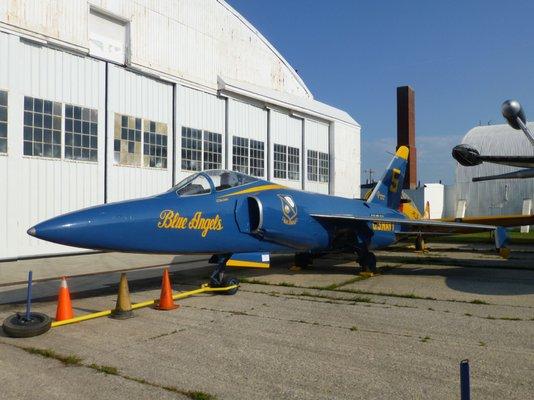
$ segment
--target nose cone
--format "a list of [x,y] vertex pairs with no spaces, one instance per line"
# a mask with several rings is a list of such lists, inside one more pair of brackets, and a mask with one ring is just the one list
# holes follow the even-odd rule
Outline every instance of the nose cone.
[[128,250],[129,236],[145,221],[151,217],[150,206],[152,199],[138,200],[104,205],[90,208],[58,216],[40,223],[30,228],[27,232],[30,235],[43,240],[65,245],[83,248],[109,250]]

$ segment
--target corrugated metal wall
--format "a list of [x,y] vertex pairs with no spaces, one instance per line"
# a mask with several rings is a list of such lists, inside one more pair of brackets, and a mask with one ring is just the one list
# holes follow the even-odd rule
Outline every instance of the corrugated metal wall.
[[[324,153],[329,154],[329,124],[317,120],[309,119],[305,119],[305,156],[307,160],[307,150],[313,150]],[[329,193],[329,182],[312,181],[308,179],[308,174],[306,173],[304,190],[327,194]]]
[[340,196],[351,198],[360,198],[360,173],[361,167],[360,158],[355,155],[360,155],[360,128],[343,123],[344,122],[334,121],[331,126],[330,145],[330,156],[331,166],[330,171],[331,175],[330,192]]
[[[99,157],[99,163],[24,156],[22,135],[23,129],[24,95],[59,102],[77,105],[103,110],[104,100],[104,63],[21,41],[19,37],[0,33],[0,88],[8,90],[8,156],[0,157],[0,175],[6,191],[0,197],[0,208],[7,217],[0,220],[0,258],[67,251],[65,247],[34,239],[26,234],[26,229],[38,222],[62,213],[103,202],[103,159]],[[103,136],[103,114],[99,114],[98,131]],[[103,139],[99,147],[99,155],[104,154]]]
[[[466,199],[466,216],[483,215],[498,215],[521,214],[523,200],[534,198],[534,179],[509,179],[480,182],[472,182],[473,177],[502,174],[518,170],[518,168],[489,163],[484,163],[474,167],[463,167],[457,164],[456,173],[456,184],[452,193],[448,188],[447,200],[444,211],[451,216],[455,215],[458,201]],[[474,127],[467,133],[462,142],[472,145],[483,155],[511,155],[534,156],[534,148],[521,131],[517,131],[505,125]],[[534,130],[534,123],[528,123],[529,128]],[[449,205],[452,200],[453,206]]]
[[125,70],[117,66],[109,65],[108,88],[108,200],[109,202],[140,197],[160,193],[172,186],[172,163],[168,154],[169,161],[165,169],[156,168],[118,165],[114,160],[115,114],[119,114],[167,124],[168,148],[172,148],[172,123],[173,89],[172,85],[168,84],[134,73]]
[[181,133],[182,127],[205,130],[223,135],[222,136],[222,153],[223,167],[226,154],[225,121],[226,121],[225,110],[225,106],[226,100],[215,95],[178,85],[177,84],[176,103],[177,141],[175,149],[176,153],[176,182],[190,175],[192,171],[183,171],[181,168]]
[[255,82],[263,86],[304,97],[312,97],[299,76],[263,37],[224,1],[210,0],[180,1],[124,0],[69,0],[9,1],[0,1],[0,21],[15,26],[69,43],[80,48],[90,48],[88,37],[88,19],[90,4],[130,22],[130,55],[132,65],[138,65],[204,85],[213,89],[217,88],[217,75],[221,74],[230,78],[250,82]]
[[[305,156],[302,145],[303,123],[303,119],[294,117],[285,112],[276,110],[271,110],[270,115],[270,132],[271,136],[270,145],[270,161],[271,181],[290,187],[298,189],[302,189],[302,178],[303,174],[302,167],[302,161]],[[280,144],[294,147],[299,149],[300,180],[283,179],[275,178],[273,173],[274,169],[274,144]]]
[[[233,145],[232,146],[234,136],[250,139],[258,140],[264,143],[264,148],[267,149],[267,128],[268,124],[267,115],[267,109],[255,105],[230,98],[228,101],[228,140],[229,168],[232,169]],[[264,168],[264,174],[262,178],[266,178],[266,168]],[[264,160],[266,166],[266,152]]]

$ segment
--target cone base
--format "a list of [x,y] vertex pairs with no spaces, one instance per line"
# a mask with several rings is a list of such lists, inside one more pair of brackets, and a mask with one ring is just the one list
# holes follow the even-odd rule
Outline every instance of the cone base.
[[176,309],[180,307],[179,305],[175,304],[171,305],[173,306],[162,307],[161,308],[159,304],[156,304],[154,307],[154,309],[161,311],[167,311]]
[[115,310],[111,312],[110,318],[111,318],[120,320],[125,319],[133,318],[134,316],[133,311],[131,310],[124,311],[120,310]]

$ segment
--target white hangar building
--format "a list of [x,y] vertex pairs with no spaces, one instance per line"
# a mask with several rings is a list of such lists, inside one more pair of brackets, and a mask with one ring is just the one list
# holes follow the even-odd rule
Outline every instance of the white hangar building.
[[317,101],[293,68],[261,34],[235,10],[222,0],[39,0],[0,1],[0,206],[0,259],[73,252],[79,250],[37,240],[26,235],[27,228],[42,220],[83,207],[159,193],[195,171],[216,168],[234,169],[295,188],[350,197],[359,197],[360,171],[360,125],[345,112]]
[[[471,182],[474,177],[498,175],[520,170],[520,168],[484,162],[479,165],[471,167],[465,167],[457,163],[455,184],[445,188],[445,204],[444,215],[452,217],[487,215],[531,214],[534,194],[534,179],[503,179],[478,182]],[[474,127],[463,137],[462,144],[469,144],[479,151],[481,155],[524,156],[534,156],[534,148],[523,133],[504,124],[495,125]],[[527,123],[529,129],[534,130],[534,123]]]

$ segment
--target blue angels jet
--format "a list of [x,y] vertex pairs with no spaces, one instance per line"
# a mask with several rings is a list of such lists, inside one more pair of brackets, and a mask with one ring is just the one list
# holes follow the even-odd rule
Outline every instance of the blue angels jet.
[[217,264],[211,278],[211,285],[226,286],[238,284],[237,279],[225,276],[226,266],[269,268],[270,256],[277,253],[295,253],[297,265],[309,264],[314,256],[327,253],[342,252],[356,255],[359,263],[365,270],[376,271],[376,257],[371,250],[390,246],[400,237],[410,235],[465,233],[481,231],[495,231],[496,248],[504,248],[506,240],[506,231],[502,228],[486,225],[409,219],[398,210],[408,157],[408,147],[400,146],[387,170],[367,200],[344,198],[296,190],[236,172],[224,170],[211,170],[197,173],[184,180],[165,193],[151,197],[102,205],[62,215],[40,223],[28,230],[29,235],[52,242],[84,248],[127,252],[212,255],[211,262]]

